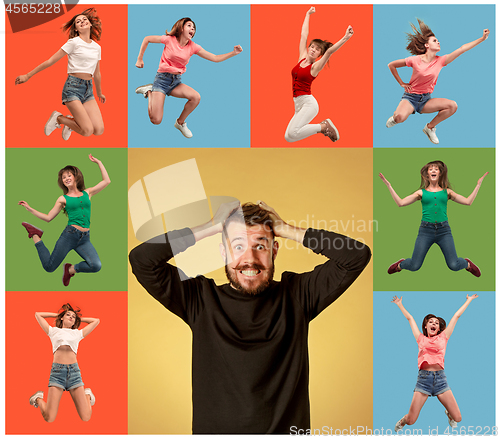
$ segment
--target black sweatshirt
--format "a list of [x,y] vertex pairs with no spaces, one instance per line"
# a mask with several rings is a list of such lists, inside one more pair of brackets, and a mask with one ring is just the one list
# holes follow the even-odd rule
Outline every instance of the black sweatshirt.
[[263,293],[253,296],[234,289],[228,284],[217,286],[213,280],[200,276],[188,279],[174,266],[167,263],[174,255],[195,244],[194,236],[188,227],[156,238],[133,249],[129,255],[133,273],[146,290],[164,306],[187,323],[193,332],[192,363],[193,433],[277,433],[290,434],[290,429],[310,429],[308,341],[308,323],[341,295],[361,273],[370,260],[371,252],[366,245],[337,233],[308,229],[302,243],[316,253],[326,256],[329,260],[309,272],[301,274],[284,271],[280,282],[273,281]]

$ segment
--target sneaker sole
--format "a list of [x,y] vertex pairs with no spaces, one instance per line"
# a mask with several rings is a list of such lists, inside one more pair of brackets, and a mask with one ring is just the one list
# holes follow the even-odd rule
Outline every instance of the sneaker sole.
[[187,138],[192,138],[193,136],[191,132],[191,135],[187,135],[183,133],[182,129],[177,126],[177,124],[174,124],[174,127],[180,131],[183,136]]
[[26,222],[22,222],[22,226],[27,225],[32,227],[36,229],[42,233],[40,234],[35,234],[38,235],[40,238],[41,236],[44,232],[44,231],[37,227],[33,225]]
[[332,127],[336,135],[336,139],[337,138],[334,142],[336,142],[340,140],[340,137],[338,129],[336,127],[330,119],[326,119],[326,120]]

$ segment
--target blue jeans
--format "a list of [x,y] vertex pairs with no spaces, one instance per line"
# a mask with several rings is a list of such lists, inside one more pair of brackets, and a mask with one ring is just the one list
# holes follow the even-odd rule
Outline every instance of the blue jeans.
[[429,396],[436,396],[450,390],[444,370],[434,371],[423,370],[419,370],[417,382],[414,391],[420,392]]
[[43,267],[48,272],[52,272],[56,270],[70,251],[74,250],[85,260],[73,266],[75,271],[87,273],[98,272],[101,268],[101,262],[97,253],[90,241],[89,231],[83,232],[72,226],[68,225],[64,230],[58,240],[51,255],[42,240],[35,244],[37,250]]
[[425,257],[430,247],[435,243],[437,243],[444,255],[447,264],[450,269],[454,271],[458,271],[467,268],[468,262],[462,258],[458,257],[456,251],[452,234],[448,221],[437,223],[433,223],[422,221],[416,241],[412,257],[407,259],[400,263],[401,269],[416,271],[420,269],[423,263]]
[[66,391],[77,388],[84,385],[81,377],[81,373],[79,367],[77,363],[71,364],[65,364],[53,363],[49,380],[49,387],[56,387],[61,388]]
[[81,79],[71,75],[68,75],[68,77],[63,88],[62,97],[62,102],[64,106],[66,102],[79,100],[82,104],[88,101],[95,99],[93,93],[93,86],[92,79],[88,80]]
[[416,111],[417,112],[421,114],[422,110],[425,105],[431,98],[431,93],[420,94],[416,94],[404,92],[402,99],[404,99],[410,102],[410,103],[414,108],[413,115]]
[[181,74],[174,74],[167,72],[157,72],[154,81],[152,91],[155,92],[160,92],[168,96],[170,96],[172,90],[180,84],[181,84]]

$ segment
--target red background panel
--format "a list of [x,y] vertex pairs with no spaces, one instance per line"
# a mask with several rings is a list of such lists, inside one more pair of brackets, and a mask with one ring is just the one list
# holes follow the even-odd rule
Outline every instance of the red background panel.
[[[125,292],[6,292],[6,434],[127,434],[127,296]],[[29,397],[39,390],[43,391],[46,400],[51,365],[53,358],[50,339],[42,330],[35,318],[35,312],[56,312],[66,302],[81,308],[82,316],[100,318],[100,323],[96,329],[80,342],[78,353],[78,361],[85,387],[90,387],[96,398],[91,420],[84,423],[79,417],[69,392],[64,392],[59,407],[57,418],[53,423],[46,423],[40,414],[40,410],[29,405]],[[54,319],[48,319],[49,325],[54,326]],[[81,330],[87,324],[81,324]]]
[[340,140],[334,144],[324,135],[315,135],[301,141],[289,143],[284,140],[285,130],[294,113],[291,70],[298,63],[300,32],[305,15],[310,6],[306,5],[251,5],[251,147],[372,147],[372,122],[373,118],[372,83],[372,5],[316,5],[316,13],[311,15],[309,41],[315,38],[325,39],[334,43],[344,36],[348,25],[353,25],[354,35],[345,45],[332,55],[329,62],[312,83],[312,92],[319,104],[319,113],[312,122],[318,123],[329,117],[339,130]]
[[104,122],[105,130],[102,136],[83,137],[73,132],[68,142],[62,139],[60,129],[55,131],[49,136],[45,136],[43,129],[51,113],[56,110],[66,115],[70,114],[66,106],[62,105],[61,94],[67,75],[67,56],[52,66],[38,73],[27,82],[16,86],[15,78],[30,71],[57,52],[68,39],[67,33],[61,32],[61,26],[73,17],[92,5],[79,5],[67,13],[49,22],[21,32],[13,33],[6,18],[6,143],[7,147],[99,147],[127,147],[127,24],[128,20],[127,5],[95,5],[97,13],[102,23],[102,36],[99,42],[102,52],[100,65],[102,81],[102,90],[107,100],[105,104],[98,103]]

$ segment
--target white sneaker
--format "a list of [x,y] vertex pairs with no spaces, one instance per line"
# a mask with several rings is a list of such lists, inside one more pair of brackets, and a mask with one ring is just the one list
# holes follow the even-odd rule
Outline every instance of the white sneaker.
[[192,133],[188,128],[186,122],[182,123],[184,124],[180,124],[179,125],[178,120],[175,121],[174,127],[181,131],[181,132],[186,138],[190,138],[194,135]]
[[29,401],[30,405],[34,406],[36,408],[38,407],[37,400],[38,398],[42,398],[43,400],[43,392],[41,391],[37,391],[35,394],[30,397]]
[[436,127],[432,128],[428,128],[427,123],[424,127],[423,131],[428,137],[431,142],[435,144],[439,144],[439,140],[437,136],[436,135]]
[[396,423],[395,428],[395,432],[398,432],[403,429],[403,428],[406,424],[403,419],[405,418],[403,417]]
[[450,427],[455,428],[457,428],[458,424],[450,415],[448,411],[448,410],[445,409],[445,412],[448,418],[449,423]]
[[148,91],[152,91],[153,85],[154,84],[148,84],[146,85],[141,86],[137,88],[136,88],[135,92],[138,94],[143,94],[143,95],[147,100],[148,96],[147,93]]
[[57,117],[62,115],[60,112],[54,111],[49,118],[45,126],[44,131],[46,136],[48,136],[57,128],[61,128],[60,124],[57,121]]
[[85,394],[90,396],[90,403],[92,407],[95,403],[95,397],[90,388],[85,388],[84,391]]
[[[62,132],[62,136],[63,140],[67,141],[70,137],[73,130],[68,127],[69,126],[64,125]],[[71,115],[68,115],[67,118],[73,119]]]
[[385,127],[390,128],[397,124],[397,122],[395,121],[393,116],[392,116],[387,120],[386,125],[387,126]]

